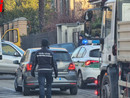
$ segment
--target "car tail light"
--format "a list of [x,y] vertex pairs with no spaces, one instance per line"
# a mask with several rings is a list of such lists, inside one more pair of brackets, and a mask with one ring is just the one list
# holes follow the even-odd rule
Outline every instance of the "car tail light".
[[93,63],[99,63],[99,61],[91,60],[89,60],[85,62],[85,65],[88,66]]
[[97,85],[98,84],[98,80],[96,80],[93,82]]
[[95,91],[95,95],[98,95],[98,91],[96,89]]
[[27,71],[31,71],[32,67],[32,63],[31,65],[30,63],[26,65],[26,69]]
[[68,70],[75,70],[75,64],[71,63],[70,64],[68,68]]

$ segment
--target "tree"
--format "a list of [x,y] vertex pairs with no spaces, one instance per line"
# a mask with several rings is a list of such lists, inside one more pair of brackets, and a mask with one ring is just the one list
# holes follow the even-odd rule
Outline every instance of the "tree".
[[44,28],[44,0],[39,0],[39,24],[40,32],[43,32]]

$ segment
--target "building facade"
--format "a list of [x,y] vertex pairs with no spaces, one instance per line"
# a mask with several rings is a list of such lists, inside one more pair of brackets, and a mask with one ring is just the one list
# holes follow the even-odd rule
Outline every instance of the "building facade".
[[76,18],[78,18],[82,16],[86,10],[92,8],[92,4],[91,6],[89,2],[88,1],[90,0],[53,0],[53,5],[55,9],[56,13],[57,11],[59,15],[64,16],[62,15],[66,16],[70,16]]

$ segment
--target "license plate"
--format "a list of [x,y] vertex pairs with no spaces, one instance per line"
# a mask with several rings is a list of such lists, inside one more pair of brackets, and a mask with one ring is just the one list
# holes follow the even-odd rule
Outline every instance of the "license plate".
[[63,80],[59,77],[55,79],[54,77],[55,82],[56,81]]

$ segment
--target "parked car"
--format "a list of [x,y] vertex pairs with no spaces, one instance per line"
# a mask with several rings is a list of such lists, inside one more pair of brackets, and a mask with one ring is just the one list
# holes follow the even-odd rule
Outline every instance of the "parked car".
[[74,64],[75,64],[77,73],[78,73],[78,80],[77,85],[78,83],[79,88],[84,88],[85,86],[85,84],[92,83],[94,83],[97,78],[97,77],[100,73],[99,66],[100,68],[99,58],[100,60],[100,54],[99,50],[100,46],[98,45],[84,45],[82,46],[81,46],[77,48],[76,48],[71,57]]
[[[75,66],[72,62],[71,58],[66,49],[58,48],[50,48],[50,50],[54,53],[54,57],[57,62],[58,72],[58,78],[53,78],[52,88],[53,87],[54,88],[60,88],[61,90],[65,90],[70,89],[70,94],[75,95],[76,95],[78,90],[77,85],[77,74],[75,70]],[[31,90],[35,90],[35,89],[39,88],[37,77],[38,72],[36,71],[35,73],[36,77],[32,77],[31,75],[32,63],[35,52],[39,49],[41,48],[30,48],[32,49],[27,49],[22,59],[21,60],[19,67],[17,70],[15,78],[14,86],[16,91],[22,91],[23,95],[29,95]],[[53,72],[53,77],[55,76]]]
[[71,56],[76,47],[74,44],[75,43],[63,43],[61,44],[57,44],[49,45],[49,47],[53,47],[62,48],[68,49],[67,50]]
[[12,63],[16,60],[20,61],[24,53],[24,50],[17,46],[11,42],[7,41],[3,41],[1,42],[2,44],[2,60],[0,60],[0,74],[15,74],[16,70],[19,66],[20,65],[16,64]]

